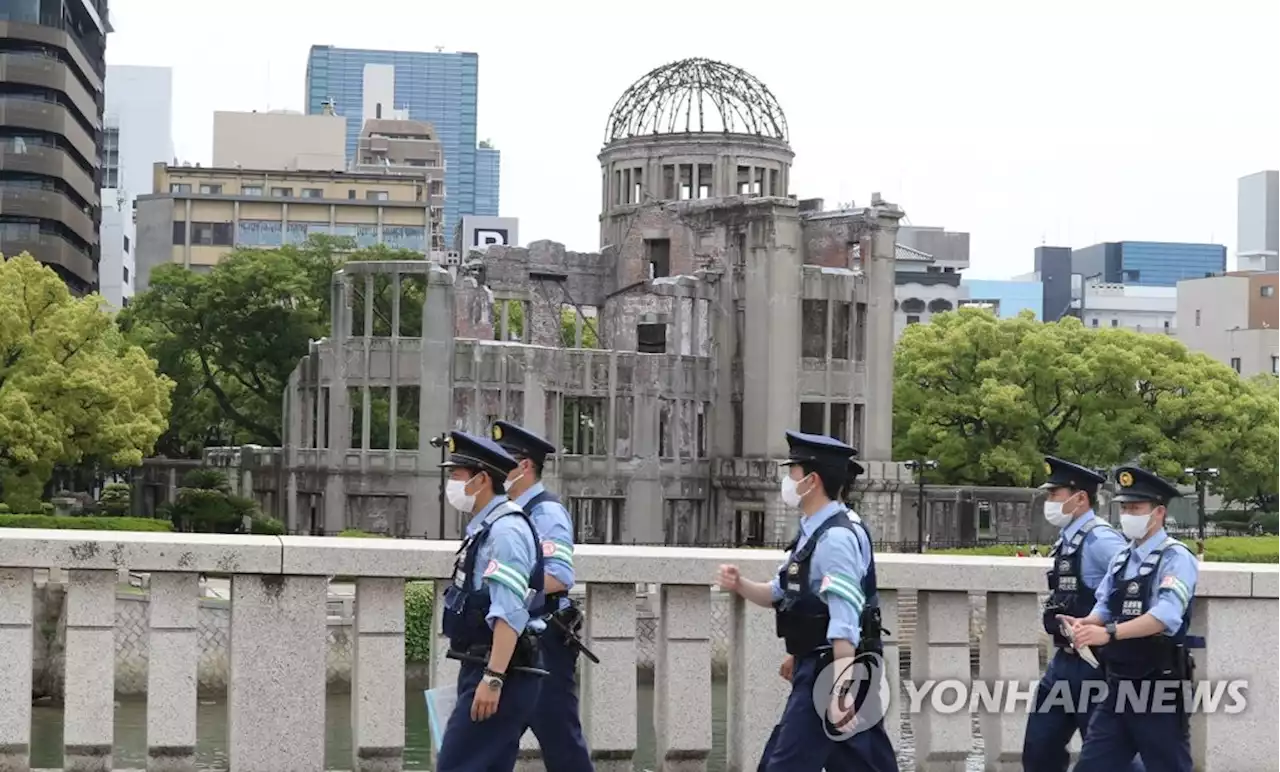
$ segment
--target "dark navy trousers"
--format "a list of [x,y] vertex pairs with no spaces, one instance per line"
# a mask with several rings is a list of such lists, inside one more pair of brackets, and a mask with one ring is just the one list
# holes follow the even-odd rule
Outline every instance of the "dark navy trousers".
[[793,671],[792,686],[780,723],[773,730],[763,752],[757,772],[897,772],[898,768],[895,755],[882,721],[870,728],[840,741],[828,737],[825,716],[819,714],[814,702],[813,691],[821,671],[828,662],[818,655],[796,659]]
[[[1060,649],[1051,660],[1038,686],[1034,706],[1027,719],[1022,758],[1024,772],[1066,772],[1069,764],[1069,754],[1067,748],[1073,734],[1079,732],[1083,741],[1087,734],[1091,718],[1104,695],[1098,685],[1105,676],[1075,654]],[[1127,766],[1121,763],[1111,767],[1118,772],[1127,769],[1133,772],[1143,772],[1143,765],[1135,760]],[[1087,696],[1091,702],[1082,706],[1082,694],[1086,680],[1096,684]],[[1060,682],[1066,682],[1065,686],[1054,686]],[[1065,700],[1063,694],[1070,694]]]
[[1125,761],[1137,754],[1146,768],[1155,772],[1192,772],[1189,731],[1184,728],[1182,714],[1172,710],[1161,712],[1134,709],[1134,695],[1140,694],[1140,687],[1130,690],[1125,703],[1118,705],[1119,684],[1109,683],[1108,695],[1091,717],[1088,733],[1073,772],[1106,772],[1123,768]]
[[544,677],[536,708],[530,720],[530,726],[539,743],[545,768],[557,772],[592,772],[593,767],[583,735],[579,713],[579,702],[575,687],[575,676],[578,653],[567,644],[562,633],[551,626],[539,637],[544,666],[550,673]]
[[502,688],[497,711],[486,721],[472,722],[470,712],[475,693],[483,677],[483,666],[463,662],[459,671],[457,703],[447,722],[442,745],[437,761],[436,772],[511,772],[517,762],[520,740],[537,705],[542,678],[534,675],[513,672],[508,675]]

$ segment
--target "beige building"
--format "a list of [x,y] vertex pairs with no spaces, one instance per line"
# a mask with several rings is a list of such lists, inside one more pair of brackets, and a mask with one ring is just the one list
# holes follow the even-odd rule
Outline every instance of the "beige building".
[[302,244],[312,233],[354,238],[360,248],[381,244],[425,253],[426,237],[431,220],[426,178],[338,171],[276,171],[155,164],[153,193],[137,197],[136,290],[146,289],[152,267],[173,261],[193,270],[206,270],[234,247],[278,247],[285,244]]
[[1245,378],[1261,373],[1280,374],[1280,332],[1277,321],[1278,302],[1277,295],[1278,273],[1241,271],[1218,276],[1180,281],[1177,286],[1177,336],[1192,350],[1201,351],[1230,366]]
[[307,115],[291,111],[245,112],[215,111],[214,116],[213,141],[213,166],[227,168],[339,171],[346,168],[346,119],[335,114]]
[[375,118],[364,121],[358,144],[354,170],[360,173],[411,176],[425,181],[430,201],[433,227],[430,245],[433,252],[444,251],[444,235],[442,231],[443,208],[445,196],[445,161],[443,147],[431,123],[400,118],[391,119]]

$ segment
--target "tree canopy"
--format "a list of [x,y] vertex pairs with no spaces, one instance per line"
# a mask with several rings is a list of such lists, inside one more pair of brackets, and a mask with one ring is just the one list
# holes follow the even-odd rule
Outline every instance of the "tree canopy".
[[39,510],[41,493],[56,465],[90,462],[117,468],[138,465],[152,449],[167,425],[173,382],[157,373],[157,365],[140,347],[127,342],[97,294],[75,299],[56,273],[26,254],[0,261],[0,488],[10,509],[18,512]]
[[1280,387],[1274,375],[1245,380],[1223,364],[1189,350],[1174,337],[1116,329],[1088,330],[1075,318],[1041,324],[1028,312],[1011,319],[999,319],[984,309],[966,308],[934,316],[928,325],[911,325],[904,333],[895,352],[895,458],[930,458],[939,462],[936,478],[951,484],[1027,485],[1041,482],[1043,455],[1057,455],[1098,469],[1135,461],[1170,480],[1184,480],[1184,468],[1217,467],[1221,475],[1210,482],[1210,489],[1234,501],[1256,501],[1275,496],[1278,476],[1277,455]]

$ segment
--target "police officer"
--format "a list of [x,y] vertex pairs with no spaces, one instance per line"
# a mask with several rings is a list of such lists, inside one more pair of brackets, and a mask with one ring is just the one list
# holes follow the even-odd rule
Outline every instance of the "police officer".
[[1068,742],[1077,730],[1084,738],[1095,699],[1102,696],[1099,690],[1086,689],[1085,684],[1100,686],[1101,673],[1078,654],[1062,631],[1062,617],[1079,618],[1087,616],[1094,606],[1096,590],[1116,555],[1127,546],[1123,536],[1095,514],[1098,487],[1106,481],[1105,476],[1075,463],[1051,456],[1044,458],[1046,481],[1039,487],[1046,492],[1044,515],[1049,524],[1062,530],[1049,555],[1053,562],[1047,576],[1049,593],[1042,612],[1044,630],[1052,636],[1057,650],[1037,688],[1035,709],[1028,714],[1022,759],[1025,772],[1066,772],[1069,763]]
[[[766,584],[742,578],[736,565],[720,566],[718,584],[757,605],[776,608],[778,636],[784,638],[789,656],[782,669],[793,685],[781,719],[765,747],[759,769],[763,772],[839,772],[853,769],[886,772],[897,770],[896,758],[881,720],[869,727],[856,727],[857,733],[848,737],[852,708],[845,693],[857,669],[849,666],[858,652],[875,653],[882,649],[878,602],[870,539],[858,516],[849,512],[837,498],[850,476],[864,471],[853,459],[855,449],[833,438],[787,431],[786,438],[790,447],[789,474],[781,480],[781,495],[785,504],[800,510],[799,532],[777,577]],[[836,674],[833,689],[819,684],[820,675],[834,661]],[[830,704],[826,711],[814,710],[822,702]]]
[[508,475],[505,484],[508,495],[530,516],[542,540],[541,549],[545,564],[546,603],[531,612],[536,616],[548,617],[550,623],[540,638],[544,664],[549,674],[543,681],[538,704],[531,721],[531,727],[539,742],[546,768],[558,772],[576,772],[593,770],[580,722],[578,698],[575,691],[575,674],[579,651],[568,639],[581,625],[581,615],[568,597],[568,591],[574,584],[572,520],[557,497],[545,488],[541,480],[546,457],[555,452],[555,446],[524,428],[505,421],[496,421],[491,429],[493,439],[519,463]]
[[536,530],[526,514],[505,497],[503,483],[517,462],[490,439],[456,431],[449,433],[446,496],[450,504],[461,512],[473,514],[455,564],[452,584],[446,591],[442,625],[450,645],[449,656],[462,660],[458,681],[458,701],[447,723],[436,769],[440,772],[490,772],[514,769],[519,751],[519,743],[537,703],[541,680],[533,669],[539,665],[536,631],[541,624],[530,619],[529,604],[541,597],[544,568]]
[[1076,644],[1095,647],[1106,671],[1107,696],[1094,712],[1075,772],[1104,772],[1122,767],[1136,753],[1148,769],[1164,772],[1191,772],[1187,695],[1179,682],[1191,680],[1193,665],[1188,650],[1194,643],[1187,634],[1198,575],[1198,563],[1187,547],[1165,533],[1166,502],[1180,494],[1175,487],[1151,472],[1129,465],[1116,470],[1117,500],[1121,505],[1121,529],[1132,542],[1117,555],[1096,592],[1097,603],[1088,617],[1073,621]]

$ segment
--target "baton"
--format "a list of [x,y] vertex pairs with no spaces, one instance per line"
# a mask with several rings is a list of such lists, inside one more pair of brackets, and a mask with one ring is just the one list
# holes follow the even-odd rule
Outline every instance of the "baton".
[[1081,658],[1096,669],[1100,667],[1099,662],[1088,645],[1076,646],[1074,638],[1074,630],[1064,621],[1061,622],[1061,632],[1071,643]]
[[[447,658],[457,660],[461,662],[478,665],[487,668],[488,664],[487,660],[483,658],[469,655],[450,650],[446,655]],[[530,674],[541,677],[549,675],[549,671],[538,668],[522,666],[511,666],[510,669],[514,672]]]
[[555,616],[551,614],[548,618],[566,637],[572,648],[582,653],[595,664],[600,664],[598,657],[586,647],[584,643],[572,632]]

